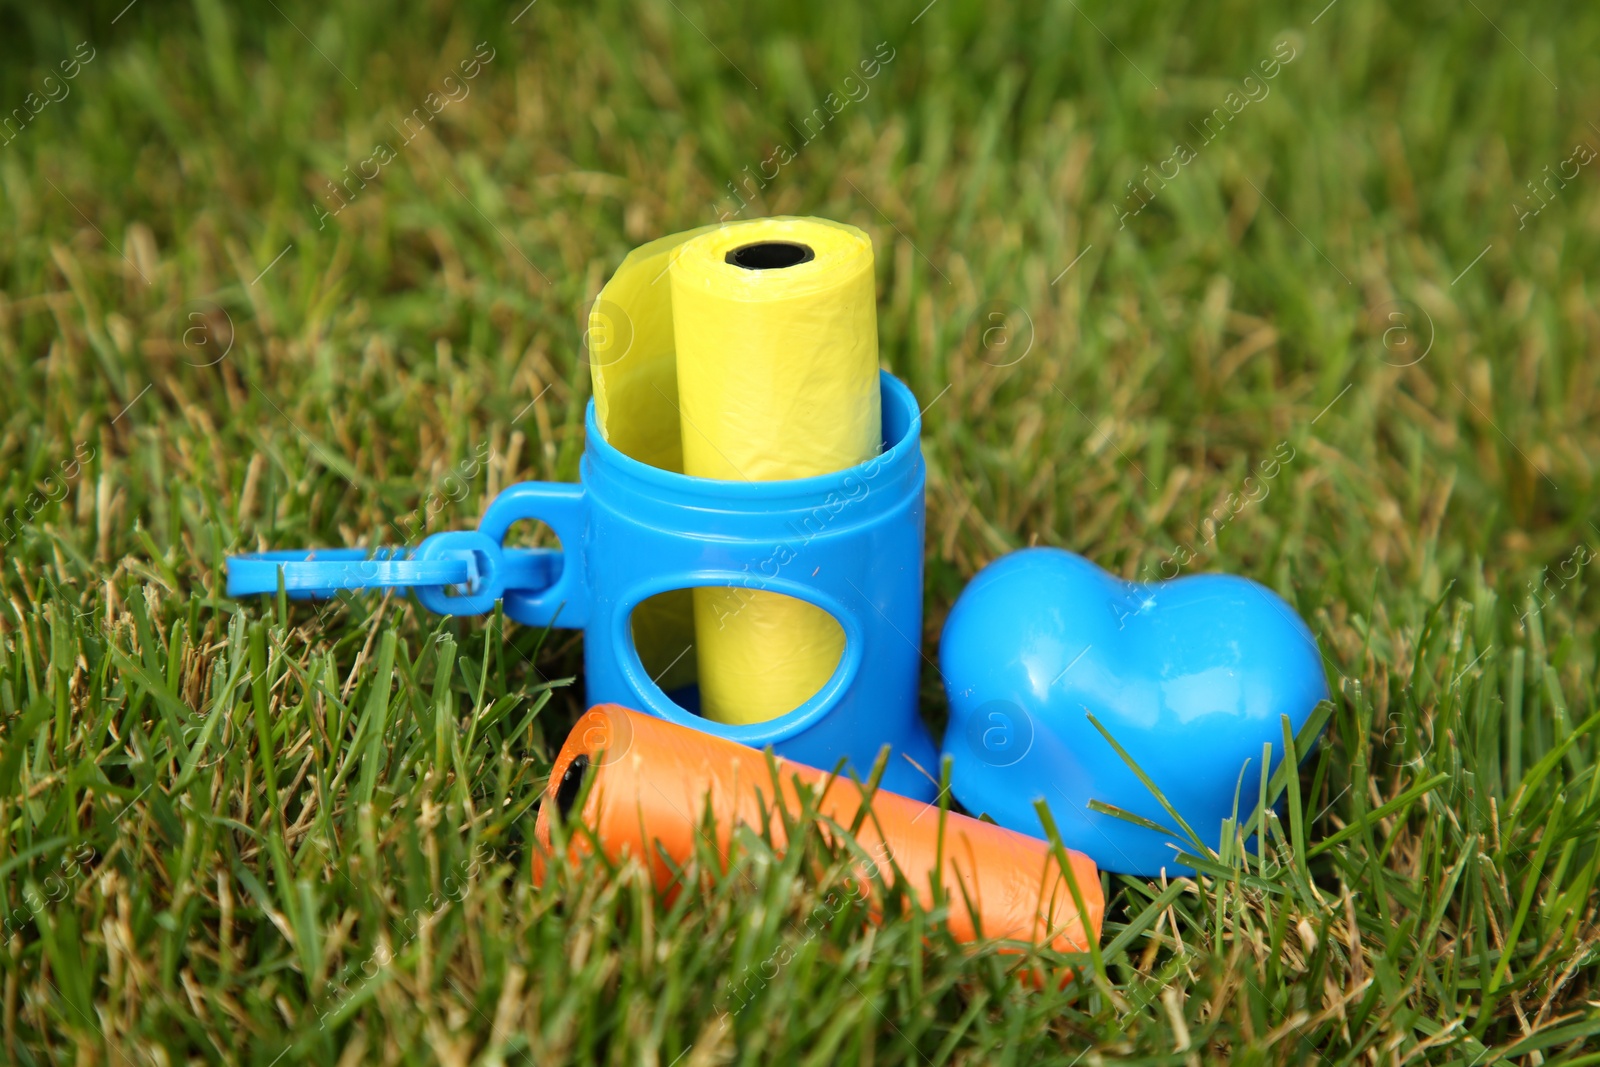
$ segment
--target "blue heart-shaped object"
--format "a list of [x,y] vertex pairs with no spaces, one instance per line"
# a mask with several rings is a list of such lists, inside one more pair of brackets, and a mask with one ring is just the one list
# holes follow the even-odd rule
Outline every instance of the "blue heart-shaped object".
[[[1041,548],[1014,552],[981,570],[958,599],[943,630],[940,658],[951,710],[942,750],[952,758],[952,792],[962,805],[1016,831],[1045,836],[1033,803],[1046,800],[1066,845],[1090,855],[1104,870],[1148,876],[1191,873],[1175,861],[1176,845],[1191,853],[1197,849],[1089,720],[1091,713],[1138,764],[1198,836],[1216,849],[1223,820],[1233,815],[1236,787],[1241,819],[1255,808],[1264,744],[1272,744],[1274,769],[1283,756],[1282,716],[1287,715],[1296,734],[1328,691],[1319,653],[1309,629],[1277,594],[1246,578],[1208,574],[1149,584],[1129,583],[1064,550]],[[1092,798],[1172,829],[1164,834],[1088,808]]]

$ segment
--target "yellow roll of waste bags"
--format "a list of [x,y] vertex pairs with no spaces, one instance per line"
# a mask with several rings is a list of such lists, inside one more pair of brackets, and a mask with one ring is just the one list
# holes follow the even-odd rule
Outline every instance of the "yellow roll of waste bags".
[[[591,310],[589,340],[598,422],[608,442],[639,461],[699,477],[755,481],[803,478],[845,469],[873,457],[882,447],[872,242],[857,228],[820,219],[772,218],[703,228],[652,242],[628,255]],[[826,611],[780,594],[735,587],[704,587],[693,591],[695,647],[703,715],[722,723],[757,723],[791,711],[821,688],[836,667],[843,650],[843,629]],[[664,597],[635,611],[635,640],[664,633],[683,606]],[[663,689],[681,680],[662,677]]]

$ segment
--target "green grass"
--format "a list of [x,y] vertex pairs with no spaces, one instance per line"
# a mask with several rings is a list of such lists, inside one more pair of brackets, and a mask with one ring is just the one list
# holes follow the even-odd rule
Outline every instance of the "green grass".
[[[1267,1062],[1600,1063],[1600,790],[1593,571],[1600,434],[1600,161],[1536,201],[1527,185],[1600,138],[1600,11],[1591,4],[1403,3],[998,5],[956,0],[773,10],[681,0],[621,4],[377,4],[96,2],[68,15],[10,2],[0,9],[0,103],[10,114],[85,40],[94,56],[0,151],[0,518],[14,519],[0,569],[1,1058],[21,1063],[327,1062],[637,1063]],[[402,598],[285,606],[223,597],[222,556],[260,547],[397,543],[405,530],[464,528],[513,480],[576,478],[588,384],[580,329],[588,303],[629,247],[729,211],[728,185],[790,145],[830,91],[849,102],[783,166],[743,214],[814,213],[864,226],[878,247],[882,356],[928,406],[927,651],[963,582],[997,554],[1028,543],[1065,545],[1129,577],[1212,569],[1256,576],[1289,598],[1318,633],[1334,698],[1323,746],[1303,767],[1260,857],[1230,850],[1196,880],[1109,878],[1101,951],[1066,990],[1031,988],[1015,955],[952,946],[932,914],[867,925],[819,841],[778,860],[754,840],[734,872],[657,903],[636,868],[563,870],[542,890],[529,885],[527,841],[551,757],[581,705],[578,637],[430,615]],[[493,52],[469,88],[402,147],[396,129],[484,41]],[[1293,59],[1204,146],[1194,129],[1281,46]],[[1181,142],[1195,154],[1136,216],[1128,187]],[[382,169],[333,219],[328,180]],[[924,708],[939,729],[943,696],[930,667]]]

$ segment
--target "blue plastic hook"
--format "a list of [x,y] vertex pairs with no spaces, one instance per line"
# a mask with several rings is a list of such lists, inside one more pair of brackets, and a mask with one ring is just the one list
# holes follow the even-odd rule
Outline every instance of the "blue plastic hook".
[[293,599],[330,598],[341,591],[391,588],[416,590],[420,601],[430,610],[442,614],[482,614],[493,610],[494,602],[512,590],[531,596],[554,585],[561,574],[561,552],[542,549],[508,549],[480,531],[453,531],[432,535],[416,548],[326,549],[271,551],[227,558],[227,596],[236,597],[276,593],[281,572],[284,592]]

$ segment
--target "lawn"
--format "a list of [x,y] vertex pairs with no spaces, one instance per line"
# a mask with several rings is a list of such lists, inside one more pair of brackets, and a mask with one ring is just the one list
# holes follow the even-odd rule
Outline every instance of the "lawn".
[[[0,886],[5,918],[0,1058],[17,1063],[1099,1063],[1600,1063],[1600,705],[1594,684],[1600,547],[1600,6],[1486,1],[1002,5],[956,0],[776,7],[683,1],[423,4],[93,0],[67,12],[8,1],[0,9],[0,375]],[[1289,599],[1318,636],[1332,696],[1324,738],[1267,822],[1263,850],[1166,883],[1107,875],[1104,937],[1064,989],[1030,984],[1024,956],[953,944],[935,913],[903,912],[878,925],[838,900],[846,870],[817,839],[779,859],[756,840],[699,891],[658,902],[639,867],[587,863],[531,885],[528,842],[553,755],[583,705],[579,635],[428,614],[413,598],[360,596],[312,604],[226,598],[222,557],[263,548],[414,543],[428,531],[471,527],[495,493],[520,479],[575,480],[590,382],[583,346],[587,306],[630,247],[726,217],[810,213],[862,226],[875,240],[882,358],[927,407],[926,653],[961,587],[987,561],[1029,543],[1067,547],[1132,580],[1216,570],[1254,576]],[[930,660],[922,706],[937,735],[945,698]]]

